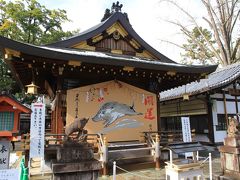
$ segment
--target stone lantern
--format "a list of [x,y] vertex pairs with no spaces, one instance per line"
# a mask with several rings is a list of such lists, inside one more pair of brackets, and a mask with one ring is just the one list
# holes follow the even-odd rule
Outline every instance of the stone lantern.
[[228,135],[224,140],[224,145],[218,148],[221,154],[221,166],[223,173],[222,177],[227,177],[231,179],[239,179],[240,175],[240,133],[239,128],[240,130],[239,123],[236,118],[229,118],[228,128],[227,131]]

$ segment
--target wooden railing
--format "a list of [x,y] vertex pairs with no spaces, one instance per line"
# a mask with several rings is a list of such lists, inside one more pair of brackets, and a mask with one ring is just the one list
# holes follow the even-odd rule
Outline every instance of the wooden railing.
[[45,134],[45,147],[48,147],[52,145],[59,145],[63,143],[65,136],[65,134]]
[[[177,130],[173,131],[154,131],[142,132],[143,134],[144,139],[146,143],[150,146],[154,145],[155,141],[155,138],[157,134],[160,136],[160,144],[162,145],[173,142],[182,142],[183,140],[182,135],[182,131],[180,130]],[[192,141],[195,141],[195,129],[191,130],[192,137]]]

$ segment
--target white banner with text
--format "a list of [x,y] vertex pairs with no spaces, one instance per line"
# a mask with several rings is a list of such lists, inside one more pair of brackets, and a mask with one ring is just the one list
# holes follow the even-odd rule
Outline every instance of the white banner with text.
[[45,104],[41,103],[32,103],[31,107],[32,111],[31,116],[30,137],[30,158],[39,157],[45,158],[44,157],[44,146],[45,128]]
[[[190,118],[188,117],[181,117],[182,130],[183,140],[185,142],[192,142],[191,132],[190,123]],[[193,156],[193,153],[189,152],[191,153],[185,153],[185,157],[188,157]]]

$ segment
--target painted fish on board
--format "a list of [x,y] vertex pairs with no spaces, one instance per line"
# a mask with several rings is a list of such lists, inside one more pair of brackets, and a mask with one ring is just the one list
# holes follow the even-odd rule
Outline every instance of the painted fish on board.
[[92,119],[92,120],[96,122],[101,121],[105,121],[104,123],[104,127],[108,127],[111,124],[116,120],[122,117],[127,115],[130,116],[138,115],[142,115],[142,113],[140,113],[136,112],[134,108],[134,104],[131,106],[124,104],[123,104],[116,102],[107,102],[102,105],[97,113]]

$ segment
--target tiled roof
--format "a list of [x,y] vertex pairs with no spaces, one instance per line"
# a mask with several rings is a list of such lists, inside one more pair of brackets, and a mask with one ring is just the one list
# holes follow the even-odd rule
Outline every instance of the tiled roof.
[[226,86],[235,80],[240,77],[240,63],[236,63],[225,67],[217,69],[217,70],[209,75],[207,79],[201,79],[199,82],[197,81],[181,86],[171,89],[166,91],[160,92],[160,101],[164,101],[174,99],[180,98],[182,97],[184,93],[189,93],[190,97],[192,95],[200,94],[207,91]]

